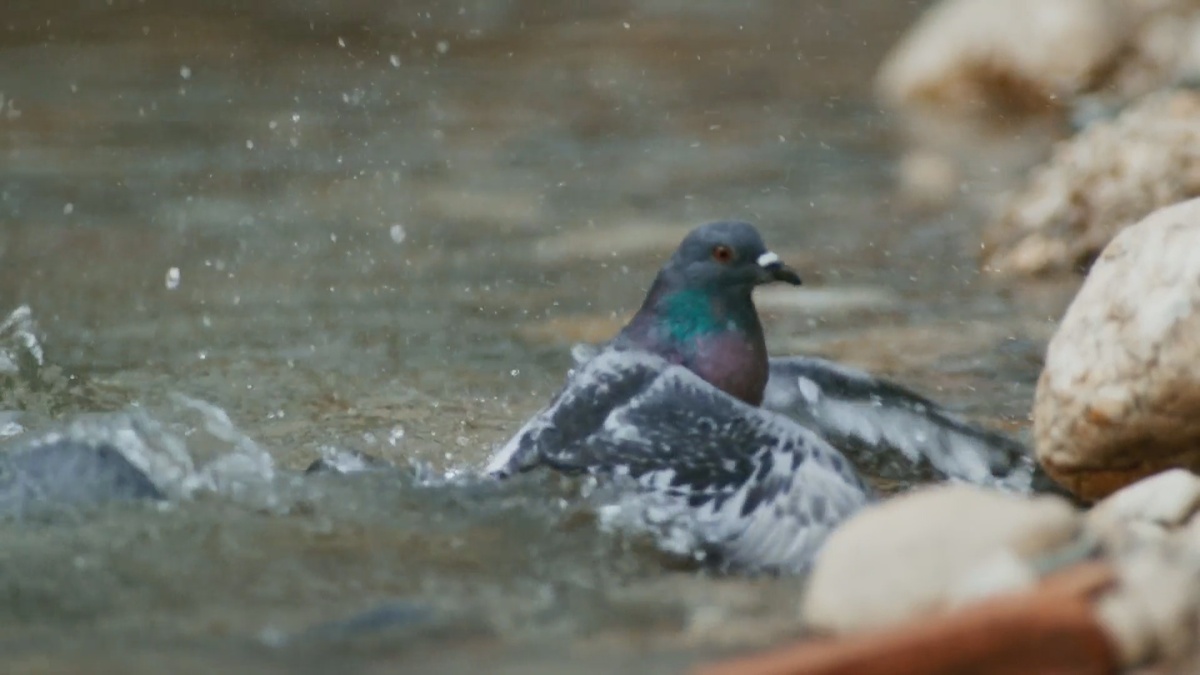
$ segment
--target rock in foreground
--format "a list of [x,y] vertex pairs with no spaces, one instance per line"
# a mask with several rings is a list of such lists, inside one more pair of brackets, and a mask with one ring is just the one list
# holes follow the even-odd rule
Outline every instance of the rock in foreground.
[[838,634],[888,626],[944,608],[981,564],[1001,554],[1027,555],[1058,547],[1074,539],[1082,524],[1072,505],[1056,497],[1026,498],[972,487],[951,485],[920,490],[865,509],[834,532],[817,557],[802,609],[806,622],[813,627]]
[[1034,427],[1039,461],[1057,481],[1084,499],[1098,499],[1145,476],[1173,467],[1200,469],[1200,198],[1158,210],[1133,227],[1123,230],[1102,253],[1065,315],[1048,348],[1045,367],[1038,384],[1034,409]]

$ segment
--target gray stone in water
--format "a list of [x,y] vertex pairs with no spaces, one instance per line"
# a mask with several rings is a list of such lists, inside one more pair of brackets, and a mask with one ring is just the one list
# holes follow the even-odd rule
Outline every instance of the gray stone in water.
[[108,444],[94,444],[78,440],[61,438],[27,445],[7,453],[0,453],[0,516],[23,516],[29,512],[95,505],[111,501],[161,500],[166,498],[155,484],[114,447]]

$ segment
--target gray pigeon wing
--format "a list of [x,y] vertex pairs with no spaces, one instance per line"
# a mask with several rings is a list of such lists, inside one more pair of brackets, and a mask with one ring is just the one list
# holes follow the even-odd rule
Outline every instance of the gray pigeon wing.
[[534,415],[516,434],[489,459],[485,472],[496,477],[505,477],[534,468],[544,463],[544,455],[572,444],[586,441],[604,422],[612,410],[626,403],[646,387],[659,374],[666,363],[653,357],[639,358],[631,353],[629,358],[606,358],[601,361],[595,358],[570,370],[563,387],[547,406]]
[[845,453],[867,472],[889,478],[908,481],[946,478],[1022,492],[1051,487],[1024,444],[1004,434],[973,425],[918,394],[899,385],[824,359],[809,357],[770,358],[770,371],[763,407],[785,414],[820,434]]
[[804,568],[831,529],[871,499],[869,490],[846,459],[813,433],[785,417],[747,405],[724,394],[684,368],[642,352],[604,350],[578,369],[555,401],[528,423],[499,454],[522,458],[518,466],[546,465],[564,473],[583,473],[613,478],[605,503],[599,508],[602,521],[611,526],[653,533],[667,551],[713,556],[719,564],[746,570],[796,571]]

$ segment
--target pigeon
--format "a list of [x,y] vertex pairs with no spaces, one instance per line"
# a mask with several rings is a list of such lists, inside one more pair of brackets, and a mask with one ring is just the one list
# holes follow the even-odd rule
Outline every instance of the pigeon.
[[745,572],[804,573],[830,531],[879,496],[859,474],[864,466],[907,476],[926,472],[934,477],[1025,491],[1033,484],[1031,461],[1016,440],[968,424],[910,390],[829,361],[805,357],[769,358],[752,294],[754,287],[771,283],[802,284],[798,274],[765,246],[755,226],[744,222],[714,222],[693,229],[659,271],[636,315],[606,345],[577,347],[563,388],[491,456],[484,471],[497,479],[543,467],[563,474],[593,477],[600,521],[607,527],[650,533],[663,550],[696,558],[719,569]]
[[755,227],[741,222],[716,222],[693,230],[683,241],[655,279],[639,311],[611,342],[614,347],[642,349],[684,366],[727,394],[755,406],[761,404],[768,377],[768,359],[763,330],[751,294],[755,286],[775,282],[801,285],[800,276],[766,248]]

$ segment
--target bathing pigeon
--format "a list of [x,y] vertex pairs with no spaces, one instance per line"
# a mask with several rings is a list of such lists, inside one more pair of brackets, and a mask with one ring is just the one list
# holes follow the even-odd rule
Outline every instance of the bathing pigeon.
[[742,571],[803,572],[831,529],[872,499],[872,492],[848,460],[815,433],[781,415],[754,407],[715,388],[690,370],[646,351],[611,347],[571,372],[566,386],[549,406],[536,415],[493,458],[488,471],[499,478],[542,465],[569,475],[591,475],[605,480],[598,493],[600,520],[606,527],[653,534],[660,548],[672,553],[695,557],[716,567]]
[[757,285],[775,282],[801,284],[799,276],[766,248],[757,230],[746,222],[716,222],[692,230],[660,271],[637,314],[607,345],[575,350],[576,363],[561,391],[492,456],[486,471],[497,478],[543,466],[565,473],[597,476],[608,499],[598,510],[605,523],[655,533],[661,546],[741,570],[803,572],[829,531],[875,497],[855,466],[881,467],[911,477],[913,472],[1021,490],[1030,488],[1031,463],[1014,440],[970,426],[908,390],[817,358],[770,359],[751,293]]

